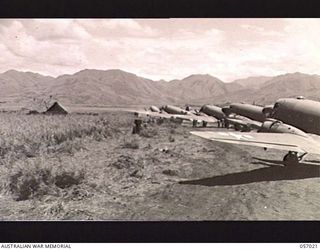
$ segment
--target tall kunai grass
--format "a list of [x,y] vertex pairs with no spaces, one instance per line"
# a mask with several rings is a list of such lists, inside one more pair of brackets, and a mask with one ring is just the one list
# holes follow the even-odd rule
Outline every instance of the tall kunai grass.
[[70,162],[61,163],[60,157],[64,154],[71,155],[80,150],[85,150],[83,140],[89,140],[100,141],[116,135],[121,132],[119,128],[127,126],[130,121],[118,119],[113,119],[112,115],[101,115],[97,116],[81,115],[69,115],[65,116],[61,115],[54,116],[42,115],[29,115],[6,113],[0,113],[0,176],[1,193],[10,195],[16,200],[25,200],[35,198],[40,198],[44,195],[53,193],[58,194],[60,189],[65,189],[84,183],[86,171],[81,164]]

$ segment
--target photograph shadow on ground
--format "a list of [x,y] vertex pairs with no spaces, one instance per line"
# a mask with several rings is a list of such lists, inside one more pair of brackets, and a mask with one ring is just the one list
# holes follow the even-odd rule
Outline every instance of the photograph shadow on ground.
[[320,165],[312,163],[307,162],[299,163],[298,166],[289,166],[285,167],[281,161],[269,160],[257,158],[253,158],[258,161],[251,162],[254,164],[265,165],[269,167],[267,167],[256,169],[249,171],[243,172],[239,172],[223,175],[206,178],[191,180],[184,181],[180,181],[179,184],[195,185],[212,186],[228,186],[245,184],[261,182],[270,181],[291,180],[295,180],[311,178],[320,178]]

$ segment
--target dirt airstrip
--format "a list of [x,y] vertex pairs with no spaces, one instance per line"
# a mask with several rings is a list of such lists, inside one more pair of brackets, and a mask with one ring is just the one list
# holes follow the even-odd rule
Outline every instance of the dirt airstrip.
[[[296,168],[284,167],[281,163],[282,158],[286,152],[259,148],[231,145],[204,140],[190,134],[193,129],[189,123],[181,125],[171,122],[160,124],[148,124],[140,135],[132,135],[134,115],[124,112],[110,112],[106,114],[98,114],[112,120],[117,132],[109,137],[96,139],[90,137],[81,139],[81,146],[70,154],[64,152],[46,158],[44,163],[62,166],[72,163],[73,169],[82,169],[80,180],[67,186],[56,185],[55,189],[24,199],[17,200],[11,192],[2,192],[0,199],[0,219],[5,220],[316,220],[320,219],[320,198],[319,194],[320,180],[319,157],[311,155]],[[26,161],[37,161],[36,157],[21,160]],[[122,119],[126,119],[127,123],[116,123]],[[206,130],[221,130],[213,126]]]

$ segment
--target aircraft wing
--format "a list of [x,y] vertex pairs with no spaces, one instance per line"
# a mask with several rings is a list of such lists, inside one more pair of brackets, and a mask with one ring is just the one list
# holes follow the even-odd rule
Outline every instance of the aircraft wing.
[[157,117],[162,118],[169,119],[175,115],[171,115],[167,113],[162,113],[149,111],[139,110],[140,111],[136,110],[129,110],[127,111],[135,114],[135,115],[139,117],[143,116],[152,117]]
[[160,118],[171,119],[176,119],[187,120],[192,121],[192,116],[190,115],[185,115],[171,114],[164,112],[158,113],[160,112],[144,111],[139,111],[135,110],[137,111],[129,111],[134,113],[139,117],[143,116],[152,117]]
[[237,124],[246,126],[250,126],[257,129],[261,127],[262,125],[262,123],[257,121],[252,120],[248,118],[239,119],[237,118],[226,118],[227,121],[229,121],[229,123],[233,124]]
[[200,122],[204,121],[210,123],[208,122],[212,123],[216,123],[218,120],[215,118],[210,116],[198,115],[192,115],[189,117],[193,120],[196,120]]
[[189,114],[185,115],[173,114],[166,114],[171,118],[172,118],[184,120],[190,121],[197,120],[198,122],[202,122],[203,121],[213,123],[217,122],[217,119],[213,117],[204,116]]
[[320,141],[315,140],[311,137],[305,137],[298,135],[286,133],[273,133],[233,132],[222,132],[200,131],[191,131],[192,134],[203,138],[219,142],[260,147],[267,148],[271,148],[280,150],[300,152],[303,153],[308,152],[306,153],[320,154]]
[[190,114],[188,115],[170,114],[162,112],[162,113],[140,110],[142,111],[134,110],[129,110],[127,111],[135,113],[138,116],[158,117],[160,118],[171,119],[178,119],[191,121],[196,120],[201,122],[202,121],[210,122],[213,123],[217,122],[217,119],[213,117],[202,116]]

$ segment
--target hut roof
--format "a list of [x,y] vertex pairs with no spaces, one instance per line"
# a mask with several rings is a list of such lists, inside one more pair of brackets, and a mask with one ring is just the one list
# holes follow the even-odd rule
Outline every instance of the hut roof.
[[68,113],[65,107],[58,102],[56,101],[43,113],[50,114],[68,114]]

